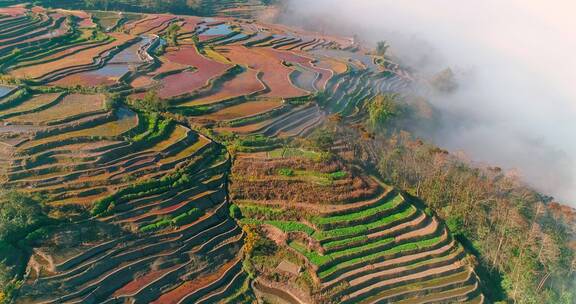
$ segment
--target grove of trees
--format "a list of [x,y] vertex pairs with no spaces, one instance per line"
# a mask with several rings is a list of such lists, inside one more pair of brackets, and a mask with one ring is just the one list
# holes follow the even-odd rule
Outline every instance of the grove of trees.
[[21,263],[28,251],[30,243],[36,239],[43,236],[43,232],[42,227],[50,223],[50,221],[44,213],[40,204],[32,198],[15,191],[0,191],[0,303],[9,300],[18,283],[17,279],[18,269],[22,267]]

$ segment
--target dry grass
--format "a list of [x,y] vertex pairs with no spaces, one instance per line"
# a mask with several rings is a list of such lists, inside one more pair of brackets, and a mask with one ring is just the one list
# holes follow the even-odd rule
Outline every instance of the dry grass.
[[154,80],[151,77],[147,76],[139,76],[130,83],[131,86],[135,88],[139,88],[146,87],[150,86],[154,84]]
[[[340,162],[335,160],[320,162],[304,158],[273,159],[240,157],[235,162],[232,174],[231,193],[234,200],[261,201],[279,201],[318,204],[340,204],[360,201],[376,196],[380,188],[379,185],[369,178],[358,174]],[[348,175],[340,179],[327,182],[325,175],[344,170]],[[294,176],[286,176],[279,173],[283,169],[293,170]]]

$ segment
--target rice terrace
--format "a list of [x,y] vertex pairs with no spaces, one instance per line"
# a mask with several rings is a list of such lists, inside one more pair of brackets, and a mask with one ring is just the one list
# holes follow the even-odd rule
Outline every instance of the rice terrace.
[[[573,278],[576,261],[570,240],[576,212],[541,195],[496,167],[479,168],[412,134],[414,128],[432,126],[438,111],[426,99],[420,87],[424,81],[431,91],[451,87],[450,70],[426,80],[383,40],[374,45],[354,36],[275,22],[285,7],[281,1],[237,0],[207,1],[40,1],[32,2],[0,0],[0,295],[0,303],[488,303],[496,302],[541,303],[535,295],[545,293],[546,303],[574,303],[554,301],[569,292],[570,280],[561,284],[559,277]],[[551,224],[564,227],[561,235],[548,230]]]

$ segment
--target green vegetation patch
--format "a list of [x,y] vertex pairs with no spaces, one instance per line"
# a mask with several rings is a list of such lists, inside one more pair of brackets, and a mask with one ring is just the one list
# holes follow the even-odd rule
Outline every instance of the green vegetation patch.
[[315,171],[305,170],[296,170],[289,168],[282,168],[277,171],[278,175],[288,178],[302,179],[311,182],[326,186],[331,185],[333,181],[342,179],[346,177],[348,173],[344,171],[338,171],[331,173],[324,173]]
[[314,151],[306,150],[298,148],[279,148],[268,152],[268,158],[295,158],[299,157],[313,160],[318,161],[322,158],[322,154]]
[[327,239],[339,238],[349,236],[353,236],[365,233],[369,231],[391,223],[409,216],[418,211],[414,206],[410,205],[409,207],[402,211],[379,219],[375,221],[370,223],[346,227],[329,230],[316,231],[313,237],[320,241]]
[[360,236],[353,237],[345,239],[334,241],[328,242],[324,244],[323,243],[323,247],[327,250],[330,250],[350,244],[364,241],[368,239],[368,236],[364,235],[360,235]]
[[243,216],[248,218],[263,219],[273,220],[274,219],[282,219],[285,211],[282,209],[256,205],[240,205],[241,212]]
[[166,228],[170,226],[182,226],[191,223],[195,221],[203,215],[202,209],[194,208],[186,212],[173,217],[169,216],[162,219],[154,223],[142,227],[139,229],[143,232],[147,232],[154,231]]
[[315,224],[321,226],[334,224],[339,223],[343,223],[356,220],[360,220],[368,217],[373,216],[391,209],[402,203],[404,201],[401,195],[397,195],[393,199],[379,205],[375,207],[352,213],[334,216],[328,217],[314,217],[310,220]]
[[260,225],[267,224],[275,227],[287,233],[290,232],[302,232],[308,235],[312,235],[315,231],[314,229],[307,225],[299,222],[293,221],[268,220],[244,219],[243,219],[240,222],[243,224],[251,224]]
[[309,250],[305,245],[298,241],[293,241],[288,245],[303,255],[313,264],[317,265],[321,265],[329,262],[332,261],[331,257],[328,255],[320,255],[319,253],[312,251]]
[[380,258],[399,253],[409,251],[430,247],[436,244],[442,240],[442,236],[440,236],[429,239],[427,239],[409,243],[402,244],[386,250],[381,251],[371,254],[355,258],[350,259],[343,262],[330,267],[319,272],[318,274],[320,278],[325,278],[330,275],[334,273],[338,270],[345,267],[364,262],[367,263],[372,262]]

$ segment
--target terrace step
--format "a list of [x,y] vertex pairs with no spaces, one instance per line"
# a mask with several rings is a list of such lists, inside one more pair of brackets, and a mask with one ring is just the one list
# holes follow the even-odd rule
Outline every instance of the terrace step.
[[92,63],[74,66],[72,66],[54,70],[36,79],[34,79],[40,83],[46,83],[55,81],[74,74],[98,69],[101,68],[117,54],[138,42],[142,39],[138,37],[138,38],[131,39],[125,42],[121,45],[113,47],[113,48],[106,50],[94,57]]
[[[361,267],[363,267],[367,265],[379,263],[386,260],[395,259],[404,256],[413,256],[420,253],[434,251],[439,248],[443,247],[447,244],[453,242],[444,228],[444,230],[438,241],[430,245],[424,247],[416,246],[416,248],[401,248],[388,253],[371,249],[370,254],[354,254],[358,257],[352,262],[340,261],[325,263],[320,268],[319,277],[324,280],[332,280],[336,277],[352,271],[357,268],[366,269]],[[388,243],[378,247],[386,247],[391,250],[395,248]],[[433,240],[434,238],[429,239]]]
[[320,217],[313,223],[321,230],[329,230],[346,227],[361,225],[367,222],[371,222],[383,217],[389,216],[399,212],[408,204],[402,195],[398,194],[393,197],[385,196],[383,200],[376,201],[376,204],[360,211],[348,213],[344,215],[337,215],[329,217]]
[[[73,258],[61,266],[56,266],[65,269],[71,269],[69,271],[49,277],[42,278],[41,280],[49,280],[53,279],[58,280],[62,280],[63,276],[74,275],[80,270],[97,262],[102,261],[104,257],[108,258],[113,255],[122,255],[130,248],[125,245],[135,246],[139,246],[144,243],[149,242],[154,242],[158,243],[164,240],[174,240],[174,238],[182,238],[192,234],[197,230],[188,229],[189,231],[180,230],[168,234],[153,236],[146,239],[124,238],[110,243],[105,243],[96,247]],[[208,227],[216,223],[216,219],[211,216],[219,214],[216,212],[195,222],[196,228]],[[98,256],[102,253],[106,253],[105,256]],[[124,242],[124,245],[120,246],[120,242]],[[116,246],[110,249],[110,245]],[[111,249],[112,251],[105,252]],[[220,210],[218,207],[216,210]]]
[[406,265],[414,264],[431,259],[433,259],[444,256],[454,249],[456,245],[455,241],[453,239],[451,242],[439,248],[432,250],[415,253],[416,254],[406,255],[369,264],[363,266],[359,265],[354,265],[345,270],[338,272],[336,272],[337,276],[335,275],[330,276],[331,280],[326,281],[322,284],[323,288],[329,288],[334,286],[344,280],[349,281],[375,271],[389,269],[392,267],[400,267]]
[[[318,109],[315,109],[315,111],[306,112],[300,115],[294,115],[290,121],[285,121],[285,124],[283,126],[274,129],[272,134],[266,133],[263,135],[270,136],[280,136],[280,137],[284,136],[288,137],[291,133],[298,133],[299,127],[300,129],[303,125],[305,126],[311,122],[313,123],[320,115]],[[292,130],[296,129],[296,131]]]
[[289,112],[289,114],[278,117],[274,122],[267,126],[263,129],[257,132],[261,133],[266,136],[271,136],[278,133],[278,130],[284,126],[292,123],[297,120],[303,115],[312,115],[319,110],[315,106],[310,106],[297,111],[293,111]]
[[210,293],[207,295],[197,300],[196,303],[201,304],[208,304],[221,303],[222,300],[231,295],[232,295],[235,290],[234,288],[238,285],[244,283],[247,277],[246,273],[240,270],[226,285],[219,289]]
[[474,285],[475,281],[475,278],[472,272],[465,268],[461,271],[445,276],[399,286],[381,292],[367,298],[359,303],[366,304],[387,303],[401,301],[407,299],[417,299],[423,296],[454,289],[457,289],[464,286]]
[[282,129],[280,137],[295,137],[297,136],[304,137],[311,133],[314,128],[320,124],[321,124],[325,117],[323,113],[317,113],[311,118],[313,119],[308,118],[300,120],[301,124],[298,126],[292,125],[287,129]]
[[377,283],[353,292],[349,294],[349,296],[342,301],[343,304],[352,303],[358,303],[359,300],[369,297],[369,296],[384,290],[407,284],[446,276],[462,271],[463,266],[456,264],[449,265],[431,269],[398,278],[396,278],[380,281]]
[[452,252],[447,255],[413,264],[405,264],[405,266],[387,265],[391,267],[376,269],[369,273],[365,273],[363,276],[347,280],[350,286],[350,287],[341,293],[342,295],[349,294],[360,289],[371,286],[379,282],[396,278],[400,278],[406,276],[431,269],[458,263],[464,257],[464,252],[460,249]]
[[[434,238],[441,230],[446,234],[445,230],[440,229],[434,225],[430,225],[421,229],[427,234],[415,236],[404,240],[396,240],[399,238],[379,239],[356,247],[348,248],[345,255],[336,255],[337,252],[331,254],[331,259],[320,266],[320,271],[325,271],[330,267],[339,267],[337,266],[350,260],[362,258],[376,254],[388,250],[392,250],[395,248],[403,248],[402,246],[406,244],[416,243],[422,240],[435,240]],[[417,250],[421,248],[417,246],[411,250]],[[435,242],[437,245],[439,242]]]
[[[90,293],[88,297],[82,300],[87,301],[90,297],[94,297],[98,294],[102,295],[113,291],[113,287],[121,285],[129,279],[126,275],[134,270],[137,265],[140,265],[138,269],[142,269],[143,265],[148,265],[154,260],[159,257],[177,256],[183,254],[194,247],[200,245],[205,237],[213,233],[223,232],[227,230],[221,230],[234,223],[228,220],[201,232],[179,243],[183,245],[170,252],[172,246],[166,247],[159,243],[152,245],[148,245],[148,247],[154,247],[160,249],[159,253],[146,252],[145,247],[131,252],[125,252],[113,257],[108,257],[105,262],[110,265],[106,266],[110,271],[99,274],[93,273],[95,270],[93,263],[90,276],[99,279],[93,283],[87,281],[83,288],[76,283],[69,287],[78,286],[80,289],[67,295],[59,300],[70,300]],[[117,264],[123,260],[119,260],[113,264],[120,267],[110,267],[111,259],[117,259],[123,256],[124,263]],[[107,278],[114,280],[114,284],[103,284]],[[63,281],[68,281],[73,278],[75,282],[78,282],[78,275]],[[126,263],[133,260],[133,258],[137,258],[135,262]],[[120,277],[125,277],[121,281]],[[148,243],[153,240],[147,240]]]
[[[336,251],[344,249],[351,246],[362,244],[371,240],[382,238],[391,238],[393,237],[398,240],[409,238],[411,233],[416,233],[425,229],[436,228],[437,226],[431,225],[432,219],[414,208],[410,206],[405,209],[414,210],[408,217],[404,217],[381,226],[366,230],[362,230],[358,233],[345,235],[328,239],[329,243],[325,238],[320,239],[320,243],[325,246],[335,241],[341,241],[360,236],[366,236],[365,240],[347,243],[341,246],[331,246],[325,250],[327,252]],[[395,213],[390,216],[396,215]],[[435,221],[433,224],[437,224]]]
[[414,304],[443,303],[457,303],[466,302],[472,299],[478,295],[479,291],[478,286],[478,282],[474,282],[476,283],[454,289],[435,293],[424,296],[419,296],[415,298],[403,300],[398,302],[398,304]]
[[228,269],[216,280],[212,282],[208,285],[201,288],[185,296],[185,297],[178,301],[178,304],[182,304],[195,303],[204,296],[205,296],[224,286],[235,277],[242,271],[242,258],[236,260],[232,266]]

